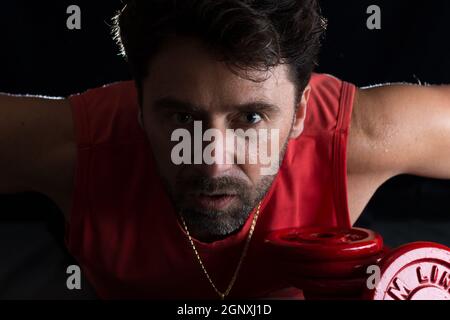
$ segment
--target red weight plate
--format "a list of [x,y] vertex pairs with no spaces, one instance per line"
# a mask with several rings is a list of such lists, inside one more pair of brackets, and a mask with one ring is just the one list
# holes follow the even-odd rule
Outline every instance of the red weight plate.
[[373,231],[357,228],[350,229],[334,228],[317,228],[293,228],[280,230],[270,233],[266,238],[266,243],[275,257],[289,260],[308,261],[330,261],[354,259],[358,259],[379,253],[383,247],[383,242],[381,236]]
[[314,278],[344,278],[365,277],[367,274],[367,267],[373,265],[377,265],[386,254],[385,249],[381,253],[356,260],[355,259],[349,260],[327,261],[318,261],[314,262],[308,261],[282,261],[278,262],[278,269],[281,274],[288,274],[292,276],[298,275],[299,277]]
[[381,272],[380,280],[374,289],[366,292],[365,297],[375,300],[450,300],[450,249],[445,246],[437,244],[425,242],[418,242],[402,246],[394,250],[380,262]]

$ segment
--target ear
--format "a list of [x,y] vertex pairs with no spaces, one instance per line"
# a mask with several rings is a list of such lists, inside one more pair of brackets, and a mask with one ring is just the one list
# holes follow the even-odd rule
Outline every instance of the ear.
[[295,139],[299,137],[303,131],[304,129],[304,124],[306,116],[308,100],[309,100],[311,89],[310,85],[308,85],[305,89],[302,95],[301,102],[300,100],[300,105],[298,106],[293,126],[290,136],[290,139]]
[[142,130],[143,129],[144,131],[144,126],[143,115],[142,108],[139,108],[138,118],[138,122]]

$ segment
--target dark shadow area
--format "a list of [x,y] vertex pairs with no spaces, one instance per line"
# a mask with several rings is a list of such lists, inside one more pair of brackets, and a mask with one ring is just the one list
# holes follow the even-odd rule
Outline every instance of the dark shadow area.
[[406,243],[418,241],[428,241],[440,243],[450,246],[450,220],[448,216],[450,211],[450,184],[446,181],[433,180],[407,176],[401,176],[390,180],[375,194],[356,225],[378,231],[382,234],[386,244],[392,248]]
[[67,267],[78,264],[68,253],[64,245],[64,235],[65,225],[62,213],[48,198],[39,194],[23,194],[10,196],[0,196],[0,262],[0,299],[41,299],[46,300],[59,299],[76,300],[96,298],[95,292],[81,273],[81,290],[69,290],[66,283],[69,276],[67,272]]

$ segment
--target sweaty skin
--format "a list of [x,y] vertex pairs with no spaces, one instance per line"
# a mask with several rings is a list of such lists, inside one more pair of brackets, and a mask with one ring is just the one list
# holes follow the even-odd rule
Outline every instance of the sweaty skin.
[[[356,221],[375,192],[385,181],[402,173],[450,180],[450,86],[433,86],[387,85],[357,90],[350,127],[347,159],[348,175],[348,201],[352,223]],[[262,128],[280,128],[280,146],[302,134],[310,88],[305,89],[299,105],[295,108],[295,86],[290,82],[285,66],[279,66],[267,74],[259,74],[267,80],[257,83],[240,77],[228,70],[195,41],[186,39],[176,43],[168,44],[151,64],[149,76],[144,82],[144,95],[142,124],[154,149],[162,150],[165,156],[170,147],[168,132],[176,126],[189,124],[190,117],[185,117],[186,111],[167,111],[156,107],[156,101],[162,97],[171,97],[197,106],[199,108],[186,112],[206,122],[208,127],[222,130],[250,125],[243,113],[256,110],[242,110],[237,113],[235,107],[261,100],[276,106],[278,110],[262,110],[263,115],[256,125]],[[72,114],[67,100],[0,95],[0,193],[15,193],[31,191],[43,193],[53,199],[68,220],[70,211],[74,180],[74,169],[76,154]],[[225,175],[234,176],[248,191],[265,187],[257,165],[217,165],[181,168],[176,169],[167,158],[161,157],[158,167],[170,191],[175,195],[182,191],[175,183],[177,174],[182,177],[191,177],[200,174],[212,179]],[[189,199],[180,199],[179,206],[188,206]],[[239,199],[232,199],[229,209],[239,204]],[[249,191],[249,199],[255,201],[257,194]]]

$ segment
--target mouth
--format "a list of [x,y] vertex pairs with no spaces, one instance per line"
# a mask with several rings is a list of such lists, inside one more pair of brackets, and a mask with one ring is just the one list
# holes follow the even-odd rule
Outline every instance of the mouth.
[[195,205],[203,209],[218,210],[222,210],[228,207],[232,202],[236,200],[238,196],[235,194],[196,194],[192,195]]

